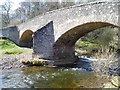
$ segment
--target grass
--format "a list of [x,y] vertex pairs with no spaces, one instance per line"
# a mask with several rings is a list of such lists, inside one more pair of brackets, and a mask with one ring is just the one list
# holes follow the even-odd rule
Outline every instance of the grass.
[[84,41],[78,40],[76,43],[76,47],[81,47],[83,50],[90,51],[98,46],[96,45],[98,44],[92,43],[94,42]]
[[22,48],[16,45],[16,44],[9,40],[5,39],[0,39],[0,55],[7,54],[20,54],[25,53],[32,52],[32,50],[27,48]]

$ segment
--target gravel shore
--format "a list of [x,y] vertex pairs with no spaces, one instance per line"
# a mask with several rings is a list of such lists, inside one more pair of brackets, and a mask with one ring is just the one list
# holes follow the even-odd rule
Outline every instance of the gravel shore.
[[2,70],[7,69],[17,68],[26,67],[24,64],[20,63],[20,59],[31,58],[32,58],[32,54],[21,54],[17,55],[4,55],[0,56],[0,67]]

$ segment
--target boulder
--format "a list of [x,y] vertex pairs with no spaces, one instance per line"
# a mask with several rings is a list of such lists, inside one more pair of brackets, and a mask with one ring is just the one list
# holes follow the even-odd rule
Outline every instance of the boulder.
[[104,88],[118,88],[116,87],[110,82],[104,84]]
[[111,82],[114,86],[119,87],[120,87],[120,76],[114,76],[111,78]]

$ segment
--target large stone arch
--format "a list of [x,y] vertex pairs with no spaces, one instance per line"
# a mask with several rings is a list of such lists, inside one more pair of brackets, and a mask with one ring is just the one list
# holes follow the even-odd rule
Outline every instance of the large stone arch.
[[88,33],[97,29],[109,26],[118,27],[118,26],[105,22],[87,22],[89,23],[85,23],[72,28],[69,30],[68,30],[59,37],[56,41],[53,47],[54,47],[54,55],[56,59],[64,59],[68,58],[66,59],[72,58],[76,58],[75,55],[75,44],[78,39]]
[[[75,57],[74,52],[74,45],[77,40],[84,35],[92,31],[103,27],[112,26],[120,26],[119,19],[119,7],[120,3],[112,2],[96,2],[98,3],[93,3],[75,6],[69,8],[61,9],[60,9],[56,11],[49,12],[44,15],[35,18],[29,22],[25,24],[20,26],[22,28],[29,28],[27,27],[33,28],[36,30],[34,36],[35,42],[33,49],[34,47],[34,55],[38,56],[40,58],[50,59],[53,60],[59,64],[65,61],[64,59],[68,58],[68,59],[69,61],[67,61],[65,62],[68,63],[70,61],[69,59],[70,58],[74,58]],[[43,41],[42,42],[36,38],[45,38],[41,40]],[[48,25],[51,21],[52,23]],[[50,44],[45,44],[45,43],[49,43]],[[34,24],[34,25],[31,24],[35,23]],[[62,60],[58,60],[59,59],[60,59]],[[44,34],[43,32],[44,30]],[[47,46],[47,50],[46,48]],[[59,63],[58,61],[60,61]],[[49,33],[50,32],[52,33]]]
[[23,32],[20,38],[19,45],[21,46],[30,48],[33,47],[33,39],[32,34],[33,36],[33,31],[31,30],[27,30]]

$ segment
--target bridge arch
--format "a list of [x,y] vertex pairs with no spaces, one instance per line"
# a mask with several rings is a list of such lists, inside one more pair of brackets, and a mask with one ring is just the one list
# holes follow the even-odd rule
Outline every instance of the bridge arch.
[[75,44],[78,39],[86,34],[95,30],[101,28],[109,26],[118,27],[118,26],[105,22],[89,22],[82,24],[74,27],[69,30],[65,30],[67,31],[59,37],[56,41],[54,45],[54,54],[57,59],[68,58],[75,58]]
[[31,48],[33,45],[33,39],[32,34],[33,36],[33,31],[31,30],[27,30],[23,32],[20,38],[20,40],[19,45],[25,47]]
[[[74,48],[75,43],[79,38],[92,31],[103,27],[112,26],[120,26],[119,19],[119,7],[120,3],[104,2],[96,2],[98,3],[93,3],[75,6],[68,8],[62,9],[55,11],[49,12],[44,15],[41,16],[41,15],[28,22],[23,25],[21,25],[19,29],[22,30],[26,30],[26,28],[32,28],[38,31],[35,31],[34,36],[34,48],[33,46],[34,51],[34,55],[38,56],[39,58],[43,58],[53,60],[57,63],[57,60],[62,59],[75,57]],[[60,60],[60,62],[64,62],[66,60]],[[50,23],[52,20],[52,23],[48,25],[49,21]],[[65,62],[67,63],[71,60],[67,61]],[[33,24],[34,22],[34,26]],[[47,50],[46,48],[47,46]],[[58,64],[60,64],[59,62]]]

